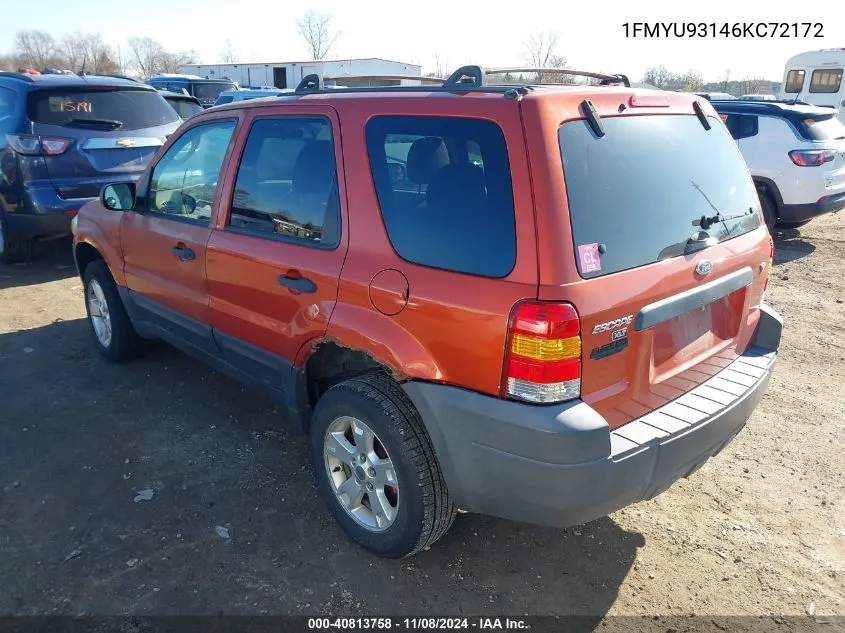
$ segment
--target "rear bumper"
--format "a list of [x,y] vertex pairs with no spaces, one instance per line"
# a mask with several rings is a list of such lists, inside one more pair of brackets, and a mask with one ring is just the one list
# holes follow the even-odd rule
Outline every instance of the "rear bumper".
[[38,237],[49,237],[71,235],[71,222],[73,217],[82,206],[94,198],[63,199],[59,197],[52,186],[46,187],[29,187],[24,190],[24,203],[18,210],[6,213],[5,218],[11,239],[30,239]]
[[783,204],[778,208],[779,222],[790,223],[804,223],[816,217],[827,213],[839,211],[845,207],[845,192],[832,197],[828,200],[822,203],[796,204]]
[[764,305],[754,344],[743,356],[701,386],[649,414],[611,431],[606,421],[584,401],[573,401],[558,405],[536,406],[507,401],[447,386],[412,381],[403,386],[420,413],[429,432],[448,485],[458,507],[465,510],[543,525],[570,526],[599,518],[635,502],[656,496],[680,478],[688,476],[726,445],[743,427],[766,390],[774,364],[782,326],[779,315]]

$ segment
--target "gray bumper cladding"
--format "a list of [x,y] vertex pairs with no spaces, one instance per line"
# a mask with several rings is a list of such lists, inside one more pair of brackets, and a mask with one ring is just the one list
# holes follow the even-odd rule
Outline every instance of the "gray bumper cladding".
[[452,387],[412,381],[403,386],[426,424],[452,495],[461,509],[532,523],[564,527],[579,524],[606,515],[632,503],[655,496],[682,477],[690,475],[726,445],[743,428],[766,389],[776,357],[776,348],[760,347],[759,342],[779,343],[781,323],[779,316],[764,305],[754,343],[744,354],[698,387],[642,417],[610,431],[605,420],[585,402],[573,401],[558,405],[536,406],[503,400]]

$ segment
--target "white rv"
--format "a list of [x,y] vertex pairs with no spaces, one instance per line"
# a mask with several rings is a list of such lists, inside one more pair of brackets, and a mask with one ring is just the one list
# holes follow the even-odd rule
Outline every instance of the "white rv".
[[839,113],[839,118],[845,122],[845,82],[843,82],[843,70],[845,70],[845,48],[829,48],[798,54],[789,59],[786,64],[780,97],[787,100],[796,99],[810,104],[835,108]]

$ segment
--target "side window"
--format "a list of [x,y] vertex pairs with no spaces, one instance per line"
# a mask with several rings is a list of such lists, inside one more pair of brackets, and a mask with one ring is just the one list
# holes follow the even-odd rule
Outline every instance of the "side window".
[[754,136],[758,134],[758,117],[751,115],[742,115],[730,114],[724,119],[725,123],[733,138],[737,140]]
[[4,119],[11,116],[14,112],[16,103],[16,92],[13,91],[7,88],[0,87],[0,123]]
[[400,117],[385,116],[372,118],[365,129],[372,172],[382,214],[389,238],[399,256],[414,263],[454,271],[490,277],[505,277],[513,269],[516,259],[515,215],[509,162],[504,133],[494,122],[477,119],[442,117]]
[[148,196],[148,208],[150,212],[164,214],[203,224],[209,223],[220,172],[229,143],[236,125],[236,121],[220,121],[192,127],[176,140],[153,169]]
[[333,247],[339,243],[340,231],[340,212],[334,147],[330,122],[323,118],[283,117],[269,117],[256,120],[249,133],[239,167],[231,208],[230,227],[272,237],[303,242],[314,246]]
[[824,69],[822,70],[814,70],[811,76],[809,92],[814,93],[838,93],[840,89],[843,73],[843,69]]
[[800,93],[803,87],[805,76],[805,70],[790,70],[787,74],[786,84],[784,90],[785,93]]

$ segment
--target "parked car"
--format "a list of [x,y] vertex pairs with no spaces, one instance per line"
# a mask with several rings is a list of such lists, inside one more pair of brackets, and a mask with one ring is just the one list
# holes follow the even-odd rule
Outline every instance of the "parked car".
[[140,174],[165,139],[182,121],[157,91],[143,84],[118,78],[56,74],[35,75],[0,72],[0,261],[10,261],[27,257],[34,239],[69,235],[71,219],[84,204],[97,196],[103,184],[117,180],[132,180]]
[[158,75],[147,80],[147,84],[159,89],[179,93],[183,91],[192,96],[196,97],[201,105],[205,108],[212,107],[220,92],[239,88],[235,82],[227,80],[217,80],[205,79],[196,75],[180,74],[168,74]]
[[704,98],[710,101],[726,101],[736,100],[737,98],[729,93],[721,92],[697,92],[696,95]]
[[748,101],[777,101],[778,99],[775,95],[769,94],[745,94],[738,97],[739,100]]
[[258,98],[279,96],[292,93],[294,89],[247,89],[229,90],[221,92],[214,104],[216,106],[230,103]]
[[178,93],[167,91],[160,91],[161,95],[170,106],[174,109],[181,119],[186,120],[190,118],[204,109],[197,98],[183,92]]
[[614,87],[492,85],[485,70],[471,66],[458,71],[440,87],[323,90],[315,80],[292,96],[218,106],[193,117],[166,143],[139,182],[114,182],[80,212],[75,229],[74,252],[95,345],[109,361],[127,361],[147,337],[163,339],[280,401],[308,433],[317,488],[342,528],[361,546],[387,558],[410,555],[430,545],[448,530],[458,509],[553,526],[578,525],[659,493],[716,454],[740,431],[766,389],[779,345],[782,319],[763,303],[773,250],[753,183],[733,140],[709,103],[688,94],[633,90],[623,76],[589,75]]
[[715,101],[714,106],[736,141],[745,159],[759,193],[766,222],[769,227],[794,228],[805,224],[816,216],[845,208],[845,125],[837,118],[836,111],[828,108],[799,103],[734,101],[729,103]]

